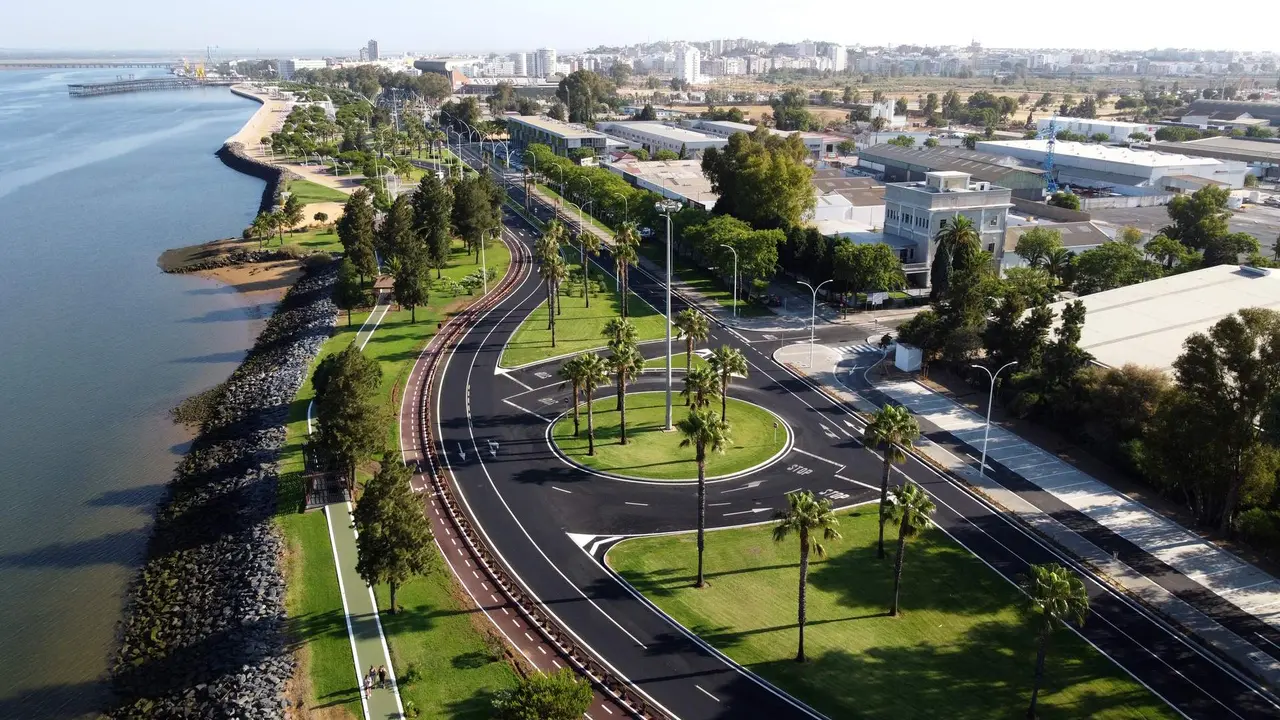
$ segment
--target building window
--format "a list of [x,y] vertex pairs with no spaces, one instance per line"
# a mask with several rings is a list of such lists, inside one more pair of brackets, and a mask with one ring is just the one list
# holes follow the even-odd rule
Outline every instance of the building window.
[[909,225],[913,223],[913,218],[911,214],[903,214],[903,222]]
[[993,243],[988,243],[987,247],[987,251],[990,252],[994,252],[995,244]]
[[998,217],[992,217],[989,224],[992,227],[997,227],[998,225]]

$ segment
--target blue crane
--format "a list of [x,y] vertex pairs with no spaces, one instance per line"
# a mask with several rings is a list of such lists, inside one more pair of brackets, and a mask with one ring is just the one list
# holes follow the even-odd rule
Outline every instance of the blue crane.
[[1055,175],[1054,159],[1057,129],[1056,124],[1058,118],[1056,112],[1046,129],[1036,137],[1046,139],[1046,152],[1042,167],[1045,172],[1046,190],[1051,195],[1058,190]]

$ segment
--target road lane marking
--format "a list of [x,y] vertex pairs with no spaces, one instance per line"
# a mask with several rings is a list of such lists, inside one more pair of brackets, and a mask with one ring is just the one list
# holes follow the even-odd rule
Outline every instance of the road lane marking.
[[718,703],[722,702],[721,700],[700,686],[695,684],[695,687],[710,698]]

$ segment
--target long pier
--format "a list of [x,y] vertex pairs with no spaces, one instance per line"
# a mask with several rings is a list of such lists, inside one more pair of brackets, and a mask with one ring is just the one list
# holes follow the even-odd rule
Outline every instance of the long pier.
[[163,69],[170,70],[181,67],[181,63],[148,61],[57,61],[52,62],[34,61],[6,61],[0,60],[0,70],[7,69],[61,69],[124,68]]
[[153,78],[129,79],[98,83],[71,84],[67,86],[70,97],[89,97],[113,94],[144,91],[165,90],[212,86],[227,86],[237,82],[231,79],[202,79],[187,77],[166,76]]

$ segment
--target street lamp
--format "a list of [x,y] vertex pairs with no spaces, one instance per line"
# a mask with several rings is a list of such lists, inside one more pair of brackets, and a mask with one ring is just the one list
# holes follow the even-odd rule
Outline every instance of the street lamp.
[[814,330],[816,322],[816,298],[818,291],[824,284],[834,281],[834,278],[821,282],[816,288],[805,281],[797,281],[798,283],[806,286],[812,291],[813,299],[811,310],[811,330],[809,360],[808,367],[813,368],[813,348],[815,341],[814,334]]
[[624,207],[624,223],[629,220],[629,215],[628,204],[626,196],[618,192],[614,192],[610,194],[619,198],[623,201]]
[[980,475],[984,478],[986,477],[985,472],[986,467],[985,462],[987,455],[987,449],[990,427],[995,384],[1001,372],[1008,368],[1018,364],[1018,361],[1011,361],[1000,368],[993,374],[989,369],[984,366],[976,364],[971,364],[971,367],[980,369],[987,373],[991,383],[989,392],[989,396],[980,467]]
[[[487,293],[487,262],[485,256],[485,248],[484,235],[482,232],[480,246],[480,251],[482,270],[482,278],[483,290],[482,295]],[[498,228],[487,230],[494,238],[501,232]]]
[[737,317],[738,296],[737,291],[738,265],[738,254],[735,248],[726,244],[721,244],[720,246],[728,249],[733,253],[734,259],[733,288],[733,318]]
[[[666,217],[667,236],[666,253],[666,384],[665,427],[668,431],[673,430],[672,413],[672,311],[671,301],[672,293],[671,289],[672,275],[672,234],[671,213],[679,211],[681,204],[671,199],[663,199],[655,203],[655,210]],[[622,301],[627,302],[625,296]]]

